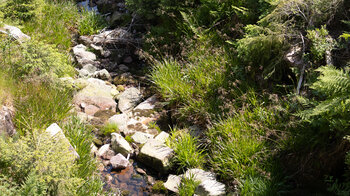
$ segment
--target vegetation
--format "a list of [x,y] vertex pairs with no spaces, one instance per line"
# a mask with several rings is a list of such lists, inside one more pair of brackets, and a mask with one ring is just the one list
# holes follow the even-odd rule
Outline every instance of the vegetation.
[[98,14],[94,11],[82,10],[81,13],[81,18],[78,23],[78,31],[80,35],[90,35],[98,33],[101,30],[106,26],[106,22],[104,18],[100,15]]
[[[152,64],[150,76],[164,100],[174,120],[174,125],[185,131],[173,133],[168,145],[174,148],[176,154],[175,159],[181,171],[186,168],[197,167],[214,170],[220,180],[225,183],[229,189],[243,195],[306,194],[315,194],[332,192],[341,195],[347,195],[349,188],[348,168],[341,166],[347,164],[349,144],[344,138],[348,135],[350,107],[348,103],[349,59],[349,6],[342,0],[327,1],[329,0],[223,1],[206,0],[169,2],[160,0],[151,3],[147,0],[126,0],[128,8],[142,17],[151,27],[147,33],[144,51],[145,60]],[[194,125],[200,127],[203,136],[197,138],[190,137],[189,127]],[[206,164],[196,163],[200,158],[191,159],[196,156],[209,158],[210,162]]]

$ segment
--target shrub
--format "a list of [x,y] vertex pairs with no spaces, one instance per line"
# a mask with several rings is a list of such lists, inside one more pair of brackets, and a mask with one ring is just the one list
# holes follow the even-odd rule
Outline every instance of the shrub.
[[78,178],[73,175],[76,168],[74,164],[74,157],[69,150],[67,144],[58,139],[51,138],[48,134],[35,131],[31,134],[21,137],[15,142],[11,137],[6,141],[0,137],[0,155],[1,153],[0,162],[1,171],[2,173],[1,184],[11,188],[14,192],[13,195],[19,194],[24,195],[30,194],[37,195],[47,195],[45,194],[63,195],[75,193],[77,188],[83,183],[82,179]]
[[197,138],[192,137],[186,130],[178,131],[174,129],[170,138],[167,142],[167,145],[173,149],[175,153],[175,157],[173,161],[178,165],[178,170],[181,171],[186,169],[195,168],[202,168],[205,161],[204,157],[204,153],[199,148],[199,144],[197,140]]
[[71,76],[74,74],[74,69],[72,65],[67,57],[52,46],[41,42],[36,41],[32,41],[24,44],[21,50],[21,58],[15,64],[15,72],[14,74],[20,77],[31,75],[29,76],[43,76],[48,75],[56,77]]
[[107,26],[107,24],[103,17],[99,14],[94,11],[82,10],[81,13],[81,17],[78,23],[78,31],[80,35],[92,35],[97,33],[101,30]]
[[335,45],[334,40],[329,37],[328,32],[325,26],[322,26],[319,30],[319,28],[314,29],[316,30],[308,30],[307,38],[312,42],[312,45],[310,49],[311,51],[312,56],[313,54],[314,59],[319,61],[324,59],[327,51],[331,51]]
[[2,8],[1,6],[1,11],[3,11],[4,15],[5,18],[9,18],[14,20],[18,20],[27,21],[31,19],[37,15],[41,7],[44,2],[43,0],[8,0]]

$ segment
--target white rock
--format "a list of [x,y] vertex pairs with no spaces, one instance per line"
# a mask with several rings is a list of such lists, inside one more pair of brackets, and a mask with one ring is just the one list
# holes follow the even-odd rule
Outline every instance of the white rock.
[[1,29],[0,27],[0,32],[7,34],[20,42],[24,42],[30,40],[31,38],[27,35],[22,32],[19,28],[13,26],[7,25],[5,24]]
[[124,155],[125,156],[129,155],[127,154],[132,154],[134,151],[132,147],[130,145],[124,138],[124,137],[117,133],[112,133],[111,136],[111,146],[113,150],[117,153],[120,153]]
[[106,69],[101,69],[103,70],[96,71],[93,75],[93,77],[98,78],[102,80],[111,81],[112,79],[110,74],[109,73]]
[[95,144],[91,143],[90,147],[91,149],[91,153],[92,155],[96,155],[98,151],[98,149]]
[[97,71],[97,69],[94,65],[90,64],[85,64],[87,65],[84,65],[82,69],[84,69],[88,71],[88,73],[92,74]]
[[181,176],[173,175],[169,175],[167,180],[165,184],[164,182],[164,187],[173,192],[178,193],[178,188],[180,184],[182,179]]
[[122,154],[118,153],[117,155],[113,156],[110,160],[110,164],[112,165],[113,169],[124,169],[129,166],[130,163],[129,162]]
[[156,95],[154,95],[150,97],[143,102],[139,104],[139,105],[134,108],[134,110],[151,110],[155,109],[155,104],[157,101],[157,99]]
[[96,59],[97,59],[95,54],[91,52],[87,51],[87,47],[81,44],[78,45],[74,47],[73,48],[73,52],[78,63],[81,67],[82,67],[87,64],[93,64]]
[[216,181],[215,175],[214,173],[205,171],[201,169],[188,169],[184,175],[184,177],[188,178],[192,178],[196,181],[199,181],[200,183],[196,190],[196,194],[200,195],[201,196],[207,195],[214,196],[224,195],[225,193],[225,185],[221,183]]
[[141,132],[135,132],[137,133],[133,134],[131,138],[137,143],[139,144],[143,144],[147,142],[148,140],[153,138],[153,135]]
[[61,139],[61,140],[69,145],[69,150],[76,159],[79,159],[80,157],[79,155],[70,143],[68,139],[65,136],[61,128],[55,123],[52,123],[46,130],[46,132],[50,134],[50,136],[54,138]]
[[144,164],[145,164],[162,173],[166,173],[170,168],[171,165],[170,160],[174,155],[174,151],[161,142],[158,142],[160,141],[154,139],[150,139],[141,149],[140,153],[138,156],[138,160]]
[[108,123],[112,124],[116,124],[118,126],[119,130],[124,130],[126,128],[128,120],[129,119],[127,115],[123,113],[121,114],[115,115],[109,118]]
[[171,136],[169,134],[163,131],[155,137],[155,139],[163,143],[167,142],[165,141]]
[[96,157],[103,157],[106,153],[107,155],[107,153],[110,149],[110,144],[106,144],[102,146],[101,146],[96,155],[98,156]]
[[142,98],[142,94],[141,93],[137,88],[133,87],[127,89],[119,96],[118,97],[119,101],[118,102],[118,107],[121,112],[126,112],[132,109],[140,102]]

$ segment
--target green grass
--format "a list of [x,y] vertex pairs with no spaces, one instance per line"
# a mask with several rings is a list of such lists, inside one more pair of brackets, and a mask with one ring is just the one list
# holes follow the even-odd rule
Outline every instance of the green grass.
[[173,160],[174,162],[177,166],[178,171],[184,171],[185,169],[196,168],[202,168],[204,163],[205,163],[205,158],[204,154],[199,148],[199,143],[196,138],[191,136],[186,130],[177,131],[175,128],[172,132],[171,137],[167,141],[167,145],[173,149],[174,149],[175,154],[175,158]]
[[80,157],[77,163],[78,168],[75,175],[86,180],[82,186],[78,190],[78,195],[89,195],[98,193],[102,191],[103,187],[103,183],[99,177],[97,173],[97,167],[98,163],[96,159],[91,155],[91,145],[93,141],[94,135],[91,129],[85,124],[80,121],[77,116],[72,116],[67,122],[63,123],[63,129],[66,136],[70,142],[75,148]]
[[58,1],[60,2],[46,1],[42,6],[41,13],[38,13],[36,17],[29,21],[24,23],[24,27],[23,32],[28,34],[32,37],[38,40],[43,40],[50,44],[54,44],[60,51],[68,52],[71,46],[72,35],[75,31],[79,16],[78,10],[76,6],[72,1],[68,0],[69,1]]
[[78,22],[78,31],[80,35],[92,35],[97,33],[101,30],[107,26],[107,23],[103,17],[94,11],[82,10],[80,14],[81,14],[81,16]]
[[179,195],[181,196],[185,196],[194,195],[196,189],[200,183],[201,182],[195,181],[193,176],[188,177],[190,178],[182,178],[181,182],[178,189],[179,191]]
[[25,134],[27,130],[31,132],[37,129],[44,129],[50,125],[50,124],[60,122],[69,115],[69,112],[72,108],[71,102],[72,98],[71,91],[63,89],[56,87],[55,89],[54,84],[45,82],[37,81],[35,82],[29,82],[25,84],[18,85],[19,88],[16,92],[15,99],[15,103],[16,113],[14,119],[14,121],[18,130],[21,134]]
[[112,134],[110,133],[118,132],[119,130],[118,126],[116,124],[110,123],[108,123],[102,127],[102,131],[105,136],[109,136]]

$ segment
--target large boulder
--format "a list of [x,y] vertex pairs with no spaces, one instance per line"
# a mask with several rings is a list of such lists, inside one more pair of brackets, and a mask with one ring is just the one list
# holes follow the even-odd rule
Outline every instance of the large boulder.
[[16,135],[16,130],[12,120],[14,113],[11,109],[5,106],[2,106],[0,110],[0,135],[4,134],[8,136],[13,136],[15,133]]
[[179,192],[178,189],[180,185],[182,178],[182,176],[173,175],[169,175],[167,180],[164,184],[164,187],[173,192],[177,193]]
[[132,154],[134,151],[134,150],[130,145],[124,138],[124,137],[117,133],[112,133],[111,136],[111,146],[113,150],[117,153],[120,153],[124,155],[124,156],[128,156],[128,154]]
[[73,101],[75,105],[77,110],[82,112],[89,113],[89,115],[93,115],[99,111],[110,110],[114,112],[116,111],[117,104],[114,99],[114,98],[118,93],[115,86],[106,84],[103,80],[92,78],[90,78],[86,80],[87,82],[87,86],[81,90],[74,96]]
[[24,42],[30,40],[31,38],[27,35],[22,32],[19,28],[13,26],[7,25],[5,24],[4,26],[0,28],[0,32],[4,33],[8,35],[16,40],[20,42]]
[[82,67],[85,65],[90,64],[95,64],[96,59],[97,59],[95,54],[89,51],[87,51],[87,47],[81,44],[77,45],[78,46],[73,47],[73,53],[79,65]]
[[146,143],[146,142],[154,137],[153,135],[141,132],[135,132],[137,133],[133,134],[131,138],[132,138],[134,142],[138,144],[142,144]]
[[138,88],[132,87],[127,89],[119,96],[118,97],[118,107],[121,112],[127,112],[134,108],[142,99],[142,95]]
[[69,146],[69,150],[71,153],[75,158],[75,159],[79,159],[80,157],[79,155],[74,148],[70,143],[69,141],[65,136],[61,128],[55,123],[52,123],[46,130],[46,132],[49,133],[52,138],[60,140],[65,143]]
[[168,171],[171,167],[171,159],[174,155],[174,151],[163,143],[157,140],[151,139],[141,148],[141,149],[140,153],[137,158],[140,162],[151,167],[157,171],[163,173],[167,173]]

